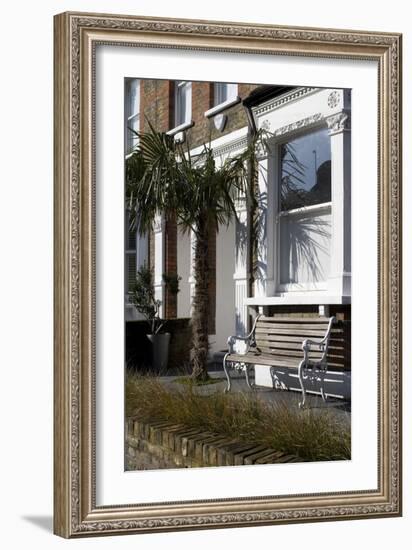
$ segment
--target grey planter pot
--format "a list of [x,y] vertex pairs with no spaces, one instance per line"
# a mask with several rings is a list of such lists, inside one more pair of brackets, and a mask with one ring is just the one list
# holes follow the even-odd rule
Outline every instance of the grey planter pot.
[[161,374],[165,373],[167,368],[168,362],[169,350],[169,346],[171,335],[170,333],[159,333],[157,334],[147,334],[147,337],[152,344],[152,365],[153,369],[156,374]]

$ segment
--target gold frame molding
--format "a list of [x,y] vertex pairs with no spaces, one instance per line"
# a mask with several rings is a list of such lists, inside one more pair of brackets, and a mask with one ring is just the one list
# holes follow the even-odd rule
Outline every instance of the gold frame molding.
[[[64,13],[54,17],[55,115],[54,169],[55,247],[54,450],[54,532],[63,537],[245,526],[329,520],[397,516],[401,515],[401,150],[401,34],[327,29],[285,27],[252,24],[81,13]],[[375,60],[378,64],[379,107],[378,196],[378,247],[379,263],[378,318],[379,395],[378,489],[372,491],[213,500],[97,507],[95,501],[96,484],[94,474],[94,270],[94,91],[93,89],[95,44],[166,47],[229,52],[276,54]]]

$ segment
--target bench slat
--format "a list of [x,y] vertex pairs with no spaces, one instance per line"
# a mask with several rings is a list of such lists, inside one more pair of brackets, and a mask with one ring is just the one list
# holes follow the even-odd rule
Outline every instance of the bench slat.
[[[303,341],[305,338],[300,335],[294,336],[287,334],[269,334],[265,332],[256,333],[256,340],[260,339],[263,335],[266,341],[274,341],[293,342],[297,342],[302,345]],[[317,333],[316,338],[312,338],[314,342],[319,342],[323,339]],[[305,336],[310,336],[309,334]],[[316,335],[311,335],[314,336]]]
[[258,322],[263,321],[267,322],[290,323],[322,323],[327,325],[329,321],[329,318],[323,317],[269,317],[263,315],[259,317]]
[[323,339],[325,334],[325,330],[312,330],[308,329],[304,330],[291,330],[283,328],[275,329],[260,328],[257,324],[256,330],[256,334],[279,335],[286,335],[303,337],[306,336],[314,336]]
[[300,330],[314,330],[323,331],[325,334],[328,327],[328,324],[295,324],[276,323],[262,322],[261,323],[259,319],[255,328],[274,329],[278,329],[294,331],[295,329]]
[[[257,341],[256,343],[258,349],[266,348],[271,349],[271,353],[275,354],[279,351],[286,352],[285,354],[294,352],[298,352],[303,353],[301,344],[298,344],[286,342],[269,342]],[[341,354],[341,356],[344,356],[344,351],[341,347],[329,346],[328,351],[328,358],[330,354]],[[313,347],[310,353],[318,353],[320,349]]]
[[273,341],[270,341],[266,339],[265,340],[257,338],[256,340],[256,344],[259,348],[260,346],[267,347],[286,349],[293,349],[302,351],[302,339],[298,342]]

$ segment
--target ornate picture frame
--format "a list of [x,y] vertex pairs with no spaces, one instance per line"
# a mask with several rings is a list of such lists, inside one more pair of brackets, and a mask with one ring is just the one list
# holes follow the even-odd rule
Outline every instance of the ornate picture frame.
[[[131,16],[78,13],[64,13],[55,16],[54,38],[55,88],[54,194],[55,230],[54,420],[54,533],[67,538],[94,535],[155,532],[331,520],[397,516],[401,514],[401,136],[401,34],[324,29],[299,28],[237,23],[165,19]],[[139,495],[135,505],[96,505],[96,450],[95,431],[96,383],[95,210],[95,46],[103,44],[114,46],[183,49],[194,51],[218,51],[227,53],[299,56],[303,58],[327,58],[339,60],[370,60],[378,63],[378,299],[378,402],[377,489],[289,495],[281,495],[148,503],[139,502]]]

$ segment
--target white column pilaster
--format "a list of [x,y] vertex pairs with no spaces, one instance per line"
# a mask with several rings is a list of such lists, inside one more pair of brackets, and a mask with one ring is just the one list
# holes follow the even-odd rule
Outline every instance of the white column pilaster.
[[262,297],[274,295],[275,289],[275,272],[274,268],[275,242],[275,215],[276,209],[273,176],[273,157],[260,152],[257,157],[258,159],[258,181],[257,214],[257,222],[255,226],[256,231],[253,238],[257,241],[256,246],[257,264],[255,280],[255,296]]
[[351,296],[351,153],[350,114],[344,110],[339,113],[331,116],[327,120],[331,142],[331,172],[332,187],[331,191],[332,199],[331,226],[331,265],[328,286],[329,293],[340,296]]
[[244,302],[248,295],[248,274],[249,252],[250,244],[248,241],[247,210],[246,197],[242,196],[237,199],[235,205],[238,218],[236,222],[235,261],[235,270],[233,277],[235,284],[235,324],[236,334],[241,335],[245,335],[248,331],[248,309]]
[[155,251],[154,266],[154,282],[155,296],[156,300],[160,300],[161,304],[159,313],[160,317],[164,317],[165,307],[164,301],[165,299],[165,289],[163,280],[163,276],[165,263],[165,221],[162,215],[158,214],[155,219],[154,228],[154,247]]

